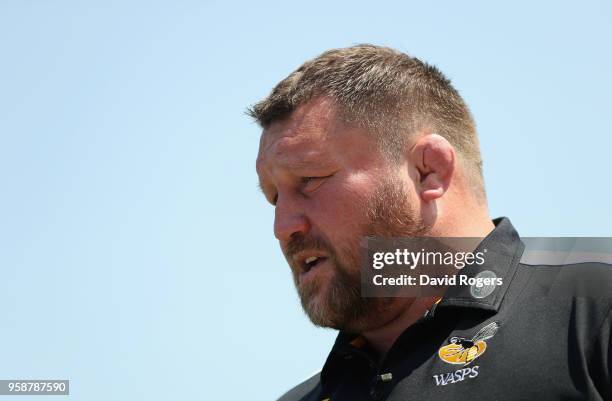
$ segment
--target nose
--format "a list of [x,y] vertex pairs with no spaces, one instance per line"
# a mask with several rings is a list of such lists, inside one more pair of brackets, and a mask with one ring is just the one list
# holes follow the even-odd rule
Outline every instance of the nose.
[[310,224],[303,211],[296,203],[287,198],[281,198],[280,193],[276,205],[275,211],[274,230],[274,234],[277,239],[282,242],[287,242],[295,233],[306,234],[310,228]]

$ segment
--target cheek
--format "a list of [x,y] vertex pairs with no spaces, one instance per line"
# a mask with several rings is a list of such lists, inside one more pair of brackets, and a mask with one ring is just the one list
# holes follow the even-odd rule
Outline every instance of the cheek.
[[349,236],[361,235],[358,231],[367,218],[367,208],[371,197],[376,187],[375,183],[367,174],[354,174],[338,180],[318,193],[313,206],[312,217],[316,219],[315,224],[332,240],[340,240]]

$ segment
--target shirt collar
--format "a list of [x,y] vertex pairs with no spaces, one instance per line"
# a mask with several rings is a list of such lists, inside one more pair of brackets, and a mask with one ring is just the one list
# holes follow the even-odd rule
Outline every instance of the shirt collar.
[[509,219],[504,216],[493,220],[495,227],[493,231],[482,240],[475,252],[486,251],[483,265],[472,264],[458,272],[472,278],[485,271],[493,272],[497,278],[502,278],[502,284],[494,287],[491,293],[482,298],[476,298],[472,295],[470,286],[454,286],[449,288],[436,308],[451,307],[459,307],[476,308],[496,312],[498,311],[507,292],[511,282],[517,270],[524,249],[524,245]]

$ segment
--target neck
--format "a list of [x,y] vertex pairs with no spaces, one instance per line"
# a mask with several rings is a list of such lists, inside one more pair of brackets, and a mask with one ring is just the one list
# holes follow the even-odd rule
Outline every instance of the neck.
[[[435,303],[440,297],[430,297],[426,298],[408,298],[401,308],[401,311],[398,316],[382,326],[360,333],[378,354],[381,360],[382,360],[399,336],[409,327],[418,321]],[[496,227],[487,215],[485,218],[468,219],[451,226],[458,227],[462,229],[449,230],[443,233],[439,233],[435,236],[460,237],[473,237],[484,238]]]
[[374,349],[382,360],[391,347],[397,339],[407,328],[411,326],[424,315],[426,311],[432,307],[438,298],[437,297],[421,298],[406,299],[406,304],[399,315],[391,321],[380,327],[360,333],[368,342],[370,346]]

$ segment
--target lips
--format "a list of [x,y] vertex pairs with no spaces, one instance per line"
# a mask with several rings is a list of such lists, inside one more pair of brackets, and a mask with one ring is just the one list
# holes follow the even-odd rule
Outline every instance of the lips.
[[325,276],[325,271],[327,270],[327,266],[324,266],[327,259],[326,257],[312,257],[306,259],[303,264],[299,274],[298,282],[300,286],[305,285],[310,285],[314,282],[320,282]]
[[292,268],[302,284],[303,280],[309,280],[311,276],[314,277],[313,273],[318,270],[321,266],[329,258],[325,253],[318,250],[310,249],[312,250],[305,250],[295,253],[291,258],[291,263]]
[[327,259],[326,257],[318,256],[310,256],[304,260],[302,267],[302,274],[305,274],[309,272],[321,264]]

